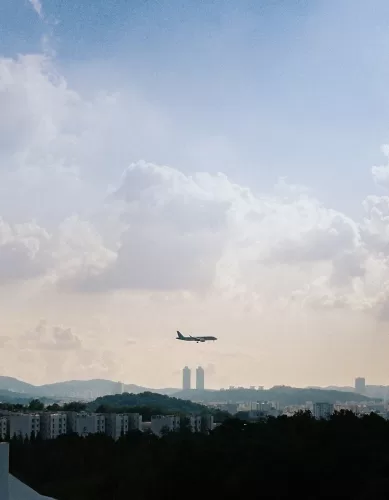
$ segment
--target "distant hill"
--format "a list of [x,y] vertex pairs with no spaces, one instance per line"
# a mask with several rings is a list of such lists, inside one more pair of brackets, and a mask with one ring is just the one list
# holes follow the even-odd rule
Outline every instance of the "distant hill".
[[[24,382],[12,377],[0,376],[0,391],[5,390],[24,394],[28,397],[40,397],[73,399],[92,400],[98,397],[110,394],[114,394],[118,392],[118,383],[110,380],[102,379],[80,380],[73,380],[37,386]],[[174,388],[152,389],[132,384],[124,384],[123,388],[125,392],[137,394],[147,391],[168,395],[178,391]]]
[[[276,400],[284,404],[303,404],[307,401],[319,402],[320,401],[338,402],[353,401],[361,401],[369,399],[382,399],[389,394],[387,386],[366,386],[367,396],[357,394],[349,387],[329,388],[318,388],[314,387],[302,388],[296,388],[284,386],[279,386],[266,390],[237,389],[227,390],[212,390],[200,391],[194,390],[184,391],[172,388],[153,389],[132,384],[124,384],[123,388],[124,392],[132,394],[152,393],[170,396],[173,395],[178,398],[199,403],[220,402],[233,402]],[[103,396],[119,393],[119,387],[117,382],[105,379],[73,380],[37,386],[24,382],[12,377],[0,376],[0,391],[8,391],[18,397],[29,399],[38,398],[91,401]],[[7,392],[3,396],[10,398],[11,394]]]
[[[385,399],[383,398],[389,399],[389,386],[379,385],[366,385],[365,391],[367,396],[374,398],[376,398]],[[354,391],[354,388],[345,386],[347,387],[330,386],[325,388],[326,389],[336,390],[341,391]]]
[[21,394],[25,393],[29,395],[35,395],[37,392],[37,387],[31,384],[24,382],[12,377],[0,376],[0,392],[1,390],[16,392]]
[[254,401],[279,401],[282,405],[304,404],[308,401],[315,402],[327,402],[331,403],[352,401],[359,402],[374,399],[352,392],[306,388],[296,388],[284,386],[276,386],[267,390],[236,389],[226,390],[207,390],[203,391],[193,390],[180,391],[174,394],[178,398],[188,399],[194,402],[211,403],[211,402],[218,403],[225,402],[236,403]]
[[[0,389],[0,403],[5,403],[20,404],[27,405],[35,396],[30,394],[11,391]],[[45,404],[50,404],[59,401],[58,399],[52,398],[41,397],[40,400]]]

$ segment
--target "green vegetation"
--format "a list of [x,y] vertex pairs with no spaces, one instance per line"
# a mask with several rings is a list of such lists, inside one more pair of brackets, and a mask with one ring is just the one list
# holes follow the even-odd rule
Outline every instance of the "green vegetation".
[[196,415],[213,414],[215,422],[223,422],[229,415],[228,413],[185,400],[149,392],[145,392],[141,394],[132,394],[126,393],[101,397],[90,403],[86,403],[77,401],[66,403],[62,405],[56,403],[45,406],[38,398],[24,403],[26,404],[0,403],[0,410],[5,410],[17,412],[24,412],[49,411],[53,412],[64,411],[73,411],[77,412],[86,411],[101,413],[137,413],[141,414],[144,421],[149,421],[152,415],[165,415],[169,414],[182,415],[192,414]]
[[184,415],[191,414],[196,415],[213,414],[216,422],[220,422],[227,418],[227,413],[216,410],[212,410],[202,405],[185,400],[150,392],[146,392],[139,394],[132,394],[126,393],[101,397],[86,406],[88,410],[103,413],[140,413],[145,421],[150,420],[152,415],[162,415],[171,414]]
[[373,414],[359,418],[349,412],[336,413],[329,421],[315,421],[309,413],[301,413],[293,417],[269,418],[262,422],[248,424],[236,419],[227,420],[209,435],[189,433],[187,429],[158,438],[148,433],[131,433],[115,442],[104,435],[95,435],[83,438],[72,435],[49,441],[12,439],[10,453],[12,473],[41,493],[59,500],[88,500],[136,498],[142,500],[165,498],[172,500],[186,498],[296,498],[304,499],[335,498],[357,499],[389,498],[388,466],[389,462],[389,422]]
[[315,402],[327,402],[333,404],[337,402],[343,403],[349,401],[359,402],[374,399],[362,395],[351,392],[340,391],[309,388],[297,388],[285,386],[276,386],[267,390],[238,389],[218,390],[219,391],[210,390],[200,391],[196,390],[182,391],[175,393],[175,397],[179,398],[188,399],[195,402],[202,402],[206,403],[213,402],[223,402],[227,401],[234,403],[244,401],[277,401],[284,405],[299,405],[304,404],[308,401]]

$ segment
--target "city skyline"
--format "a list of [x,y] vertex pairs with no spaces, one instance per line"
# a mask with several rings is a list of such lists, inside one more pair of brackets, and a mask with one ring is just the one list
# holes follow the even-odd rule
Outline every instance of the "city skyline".
[[[207,2],[189,0],[181,5],[154,1],[118,2],[113,9],[101,0],[76,2],[3,0],[0,9],[0,287],[2,374],[39,384],[74,379],[103,379],[133,381],[145,387],[175,386],[185,364],[206,369],[206,388],[288,384],[296,387],[350,384],[361,370],[370,384],[386,384],[389,310],[389,171],[387,73],[389,3],[376,0],[372,9],[362,0],[338,2],[259,2],[254,0]],[[199,336],[216,336],[218,342],[177,342],[173,336],[177,330]]]

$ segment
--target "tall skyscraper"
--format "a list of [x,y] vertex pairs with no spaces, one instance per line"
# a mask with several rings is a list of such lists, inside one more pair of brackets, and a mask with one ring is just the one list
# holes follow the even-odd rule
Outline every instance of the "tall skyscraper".
[[191,371],[186,365],[183,370],[183,390],[187,390],[191,388]]
[[204,370],[203,368],[199,366],[196,370],[196,389],[199,390],[204,390],[205,386],[204,381]]
[[355,392],[359,394],[365,394],[366,389],[365,378],[361,377],[359,377],[355,379]]

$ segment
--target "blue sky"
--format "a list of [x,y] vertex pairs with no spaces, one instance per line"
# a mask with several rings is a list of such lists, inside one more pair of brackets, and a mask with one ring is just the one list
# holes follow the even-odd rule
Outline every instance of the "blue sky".
[[[370,166],[382,160],[379,148],[387,136],[388,33],[387,23],[389,8],[385,1],[376,1],[371,4],[361,1],[185,1],[118,1],[113,4],[100,0],[69,2],[49,0],[42,5],[48,21],[57,20],[58,24],[52,24],[52,45],[57,52],[57,62],[63,66],[69,79],[75,67],[78,73],[91,71],[91,66],[105,68],[105,85],[113,90],[128,85],[141,90],[185,135],[199,138],[222,137],[233,153],[229,161],[215,161],[214,169],[223,170],[237,181],[248,184],[256,190],[268,189],[279,176],[287,176],[291,182],[310,185],[324,201],[347,211],[359,210],[358,201],[366,192],[366,185],[371,185]],[[26,0],[3,0],[0,13],[3,52],[10,54],[40,49],[40,36],[49,29],[36,15]],[[151,161],[172,162],[181,168],[193,168],[183,153],[178,155],[149,156]],[[97,89],[102,75],[90,84]],[[343,196],[349,189],[352,178],[353,187],[348,197]]]

